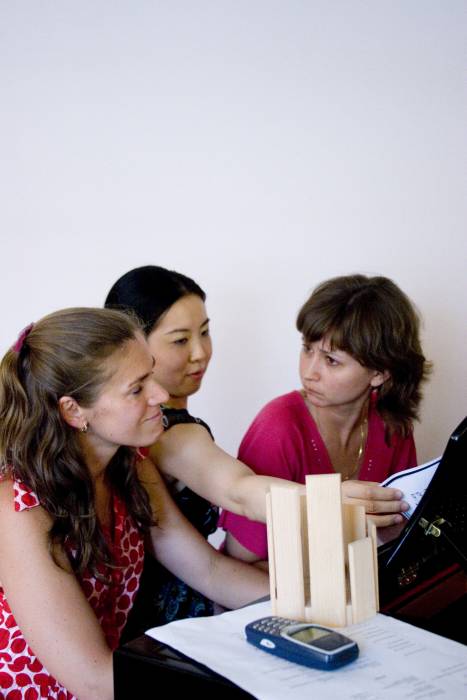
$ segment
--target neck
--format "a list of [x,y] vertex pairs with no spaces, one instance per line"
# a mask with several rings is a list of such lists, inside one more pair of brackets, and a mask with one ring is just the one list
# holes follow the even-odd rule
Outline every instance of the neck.
[[85,434],[80,434],[79,437],[81,446],[85,461],[92,479],[96,481],[102,480],[108,465],[118,448],[113,446],[105,445],[95,445],[91,435]]
[[164,402],[164,405],[170,408],[179,409],[187,409],[187,405],[188,401],[187,397],[178,397],[170,396],[168,401]]
[[339,436],[339,441],[344,447],[347,446],[354,431],[360,427],[368,417],[369,399],[366,395],[350,405],[345,405],[337,407],[317,407],[313,405],[305,399],[305,402],[317,426],[320,433],[325,440],[327,435]]

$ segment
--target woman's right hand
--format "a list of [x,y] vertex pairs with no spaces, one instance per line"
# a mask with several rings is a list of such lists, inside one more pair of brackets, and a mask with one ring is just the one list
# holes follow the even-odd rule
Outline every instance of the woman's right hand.
[[359,505],[364,506],[365,512],[376,525],[378,527],[386,527],[401,523],[404,519],[402,513],[409,509],[409,505],[402,499],[403,494],[400,490],[381,486],[376,482],[353,480],[342,481],[342,492],[343,502],[352,505]]

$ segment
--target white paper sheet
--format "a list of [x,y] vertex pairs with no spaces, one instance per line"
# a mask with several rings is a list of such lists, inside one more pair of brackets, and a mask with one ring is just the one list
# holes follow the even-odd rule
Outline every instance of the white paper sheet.
[[368,621],[341,630],[359,643],[360,653],[358,660],[336,671],[317,671],[280,659],[252,646],[245,640],[244,629],[247,623],[271,613],[270,601],[212,617],[181,620],[147,631],[150,636],[169,645],[226,677],[261,700],[303,700],[313,698],[317,700],[423,700],[427,699],[456,700],[467,697],[467,647],[380,614]]
[[386,486],[399,489],[403,494],[403,499],[409,504],[410,509],[402,514],[407,518],[410,518],[426,490],[439,464],[441,457],[413,468],[399,472],[389,477],[381,483],[381,486]]

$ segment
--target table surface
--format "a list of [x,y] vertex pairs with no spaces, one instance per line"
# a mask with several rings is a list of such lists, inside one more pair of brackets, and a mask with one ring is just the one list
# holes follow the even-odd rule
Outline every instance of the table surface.
[[[254,697],[218,674],[168,646],[157,641],[146,635],[142,636],[124,645],[114,653],[115,700],[132,700],[136,697],[146,697],[148,687],[170,686],[171,692],[201,692],[205,698],[232,700],[252,698]],[[467,645],[467,635],[464,622],[467,618],[467,595],[429,620],[412,620],[406,616],[394,615],[399,618],[423,628]]]

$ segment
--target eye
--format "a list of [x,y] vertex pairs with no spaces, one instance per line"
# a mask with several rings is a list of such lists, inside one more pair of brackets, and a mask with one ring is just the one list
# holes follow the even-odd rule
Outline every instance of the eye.
[[339,363],[336,359],[329,355],[326,355],[326,361],[328,365],[333,366],[337,366]]
[[142,386],[140,385],[139,385],[132,389],[131,393],[132,395],[136,395],[140,394],[142,390]]
[[173,344],[180,345],[182,346],[188,343],[188,338],[184,337],[186,338],[180,338],[174,341],[173,340]]
[[302,344],[302,350],[306,353],[310,353],[312,350],[310,343],[304,342]]
[[208,327],[201,332],[201,335],[204,337],[206,337],[210,335],[210,330]]

